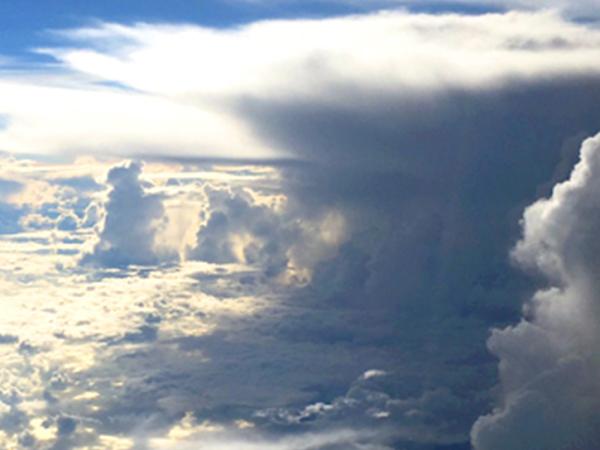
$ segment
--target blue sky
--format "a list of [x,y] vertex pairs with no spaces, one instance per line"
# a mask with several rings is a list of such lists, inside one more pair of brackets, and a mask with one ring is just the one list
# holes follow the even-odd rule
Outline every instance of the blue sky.
[[299,15],[319,15],[340,14],[358,9],[341,6],[332,6],[321,3],[313,5],[303,2],[293,5],[269,5],[241,2],[226,2],[218,0],[175,0],[167,2],[156,0],[147,1],[141,0],[122,1],[114,0],[95,2],[72,0],[63,0],[45,4],[41,8],[40,3],[34,0],[25,0],[18,2],[5,1],[0,4],[0,20],[1,38],[0,51],[5,54],[22,55],[28,48],[37,46],[47,41],[48,37],[43,31],[50,29],[60,29],[76,27],[94,20],[99,20],[130,23],[139,21],[196,23],[217,27],[228,26],[252,21],[257,19],[273,17],[287,17]]
[[[357,13],[380,8],[381,3],[370,6],[358,3],[348,4],[341,2],[313,1],[278,1],[274,2],[223,0],[175,0],[167,2],[156,0],[132,0],[126,1],[110,0],[99,2],[92,2],[77,0],[64,0],[45,3],[42,8],[39,2],[34,0],[25,0],[17,2],[5,1],[0,3],[0,53],[25,58],[35,58],[27,50],[48,43],[51,39],[46,30],[72,28],[98,20],[127,23],[142,21],[151,22],[193,23],[214,27],[227,27],[269,18],[319,17]],[[420,5],[416,1],[403,6],[416,11],[434,11],[478,12],[495,10],[489,6],[467,5],[429,2]],[[394,6],[392,3],[385,6]]]

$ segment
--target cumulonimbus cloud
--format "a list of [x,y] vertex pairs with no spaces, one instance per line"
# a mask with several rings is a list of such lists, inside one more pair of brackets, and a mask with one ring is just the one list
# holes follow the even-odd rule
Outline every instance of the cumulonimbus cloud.
[[410,14],[399,10],[316,20],[275,20],[259,22],[232,29],[213,29],[190,25],[116,24],[102,23],[96,26],[59,32],[65,45],[38,50],[54,58],[61,70],[37,69],[36,73],[6,74],[0,77],[1,113],[6,119],[0,132],[0,149],[13,152],[40,153],[74,152],[89,153],[184,155],[241,158],[268,158],[292,156],[288,148],[276,146],[256,132],[252,119],[236,107],[243,99],[325,101],[333,105],[349,103],[348,87],[370,92],[401,94],[408,98],[420,95],[426,103],[427,95],[452,88],[476,90],[499,86],[508,80],[550,78],[564,75],[600,73],[600,31],[565,20],[553,12],[492,14],[475,16]]
[[[248,326],[251,340],[237,330],[239,342],[231,344],[217,336],[193,342],[209,354],[228,399],[239,374],[270,367],[259,388],[254,384],[234,400],[247,404],[259,395],[274,401],[273,389],[295,393],[315,375],[322,386],[335,377],[322,371],[364,365],[394,370],[410,361],[419,377],[393,376],[405,398],[421,399],[424,388],[442,387],[442,401],[431,401],[431,414],[443,423],[450,416],[456,419],[451,438],[463,441],[493,376],[482,376],[493,363],[479,353],[489,325],[507,320],[501,308],[520,291],[503,264],[510,233],[505,227],[510,211],[530,196],[554,169],[562,145],[598,123],[600,32],[567,21],[552,13],[512,13],[475,16],[425,15],[389,12],[322,20],[267,21],[225,31],[192,26],[107,24],[63,33],[66,47],[44,50],[62,64],[61,73],[2,78],[4,127],[0,133],[0,147],[19,152],[99,152],[251,158],[291,155],[326,162],[309,173],[286,172],[282,190],[312,214],[334,204],[348,220],[348,244],[335,256],[290,255],[318,265],[303,306],[323,298],[318,307],[297,318],[273,316]],[[510,361],[512,343],[529,343],[523,358],[534,363],[524,377],[527,390],[508,375],[507,400],[495,413],[477,421],[473,441],[483,449],[509,448],[524,426],[530,431],[570,400],[570,389],[556,389],[558,401],[545,398],[548,391],[536,381],[556,365],[565,342],[537,320],[495,334],[490,346],[507,367],[520,368]],[[113,197],[107,205],[108,219],[91,260],[102,266],[155,263],[156,220],[164,214],[158,198],[145,190],[136,165],[112,172]],[[230,236],[247,231],[247,217],[233,224],[224,236],[200,229],[230,252]],[[261,243],[241,259],[282,262],[280,251],[267,252]],[[123,340],[155,339],[154,328],[135,328]],[[558,295],[572,280],[558,269],[551,280],[560,280],[548,295]],[[575,418],[587,418],[588,406],[566,408]],[[180,398],[202,385],[195,373]],[[222,262],[237,259],[207,257],[206,247],[195,257]],[[243,368],[228,376],[218,362]],[[563,257],[562,247],[550,245],[548,254]],[[497,434],[498,425],[510,424],[511,434]],[[448,442],[448,436],[433,435],[430,441]],[[371,363],[370,358],[380,358],[391,367]],[[555,345],[537,337],[557,336]],[[546,249],[529,236],[523,241]],[[308,342],[306,351],[299,352],[298,342]],[[347,362],[329,355],[352,355]],[[223,212],[232,215],[237,208],[228,206]],[[313,342],[319,343],[323,352],[314,352]],[[539,304],[558,306],[569,302],[549,302]],[[287,234],[267,233],[287,240]],[[574,374],[598,373],[585,369]],[[523,417],[542,420],[532,424]]]

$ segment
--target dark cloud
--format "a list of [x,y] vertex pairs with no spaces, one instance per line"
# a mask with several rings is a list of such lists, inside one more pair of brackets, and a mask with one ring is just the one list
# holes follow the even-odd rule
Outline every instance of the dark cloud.
[[208,211],[203,218],[206,222],[200,228],[197,234],[197,244],[187,252],[188,258],[221,264],[234,263],[244,263],[260,266],[267,276],[275,276],[285,269],[288,261],[287,251],[294,240],[294,229],[269,207],[255,204],[250,195],[241,190],[235,192],[225,189],[214,189],[209,186],[205,190],[208,203]]
[[[518,237],[519,216],[523,208],[537,196],[549,193],[553,182],[564,180],[582,135],[593,133],[600,122],[600,81],[583,77],[524,82],[514,80],[497,89],[453,91],[438,94],[349,91],[337,97],[347,99],[344,103],[270,102],[246,99],[239,106],[266,140],[294,151],[314,164],[313,170],[286,169],[285,188],[298,208],[313,211],[334,207],[340,209],[349,222],[351,237],[335,256],[318,264],[311,284],[293,296],[323,314],[323,304],[355,313],[360,321],[351,319],[352,313],[337,318],[335,328],[319,331],[307,324],[304,328],[291,317],[278,319],[278,328],[295,341],[343,342],[350,348],[357,348],[364,342],[377,342],[379,346],[396,345],[396,361],[391,368],[400,384],[408,360],[415,361],[428,385],[447,390],[460,402],[452,416],[464,418],[460,426],[466,434],[473,418],[489,409],[489,393],[496,379],[493,359],[468,355],[486,355],[484,344],[489,328],[518,320],[522,303],[536,286],[511,266],[507,252]],[[462,376],[462,382],[436,365],[446,364]],[[418,397],[429,388],[419,385],[408,395]],[[361,361],[365,370],[369,368],[369,357]],[[465,380],[470,379],[472,390],[466,387]],[[453,340],[455,327],[461,327]]]
[[[249,293],[268,301],[268,306],[253,314],[219,319],[217,329],[203,335],[162,338],[158,330],[171,319],[163,309],[156,322],[137,325],[112,342],[113,357],[87,373],[92,378],[106,370],[130,374],[153,368],[128,381],[119,395],[102,403],[94,418],[105,432],[131,433],[151,410],[147,425],[163,431],[191,410],[198,421],[208,420],[227,425],[238,419],[251,421],[272,443],[285,436],[369,427],[377,432],[345,445],[370,445],[401,450],[468,449],[469,431],[478,417],[492,411],[498,366],[484,345],[490,329],[518,320],[523,302],[537,286],[509,263],[508,250],[518,238],[521,210],[538,196],[548,194],[554,183],[565,179],[581,137],[600,122],[600,83],[589,78],[536,82],[513,82],[492,91],[464,91],[428,96],[422,103],[401,93],[356,93],[356,101],[334,106],[320,103],[268,104],[245,101],[242,106],[259,131],[296,151],[298,157],[311,163],[278,169],[284,174],[280,191],[288,196],[287,212],[283,215],[256,203],[246,191],[203,186],[208,202],[189,258],[216,264],[249,263],[249,270],[234,273],[224,269],[193,274],[199,292],[229,301]],[[150,247],[156,229],[147,225],[165,215],[156,196],[146,193],[139,180],[139,169],[124,167],[117,174],[106,213],[123,219],[121,239],[100,237],[124,248],[134,244],[146,263],[158,262]],[[314,220],[332,209],[341,212],[349,231],[338,247],[313,260],[308,285],[282,286],[276,279],[291,261],[294,246],[309,246],[310,234],[299,232],[298,222]],[[547,413],[550,402],[532,399],[505,406],[516,423],[534,431],[537,425],[522,418]],[[206,312],[191,305],[176,314],[207,318]],[[490,432],[499,447],[516,441]],[[533,336],[528,343],[543,349],[543,335]],[[585,367],[576,364],[564,373],[589,373]],[[363,374],[375,368],[386,374],[369,378]],[[130,202],[117,203],[115,192],[126,195]],[[504,347],[492,347],[496,355],[504,356]],[[318,450],[339,444],[323,444]]]
[[[362,92],[358,89],[339,96],[348,100],[345,104],[293,103],[267,103],[247,100],[240,106],[265,137],[314,161],[314,171],[289,170],[285,186],[307,210],[339,206],[349,218],[353,232],[352,245],[371,259],[362,265],[370,274],[365,281],[374,298],[390,303],[453,297],[452,304],[459,302],[463,312],[492,316],[499,314],[509,318],[511,314],[499,310],[503,305],[517,313],[519,306],[519,291],[523,286],[519,276],[508,264],[507,251],[518,235],[518,221],[521,209],[541,192],[548,192],[548,180],[567,175],[555,168],[569,164],[575,142],[584,134],[593,133],[600,117],[600,83],[592,79],[582,78],[536,82],[512,82],[503,87],[484,91],[457,91],[434,95]],[[482,294],[489,296],[489,303],[480,298]]]

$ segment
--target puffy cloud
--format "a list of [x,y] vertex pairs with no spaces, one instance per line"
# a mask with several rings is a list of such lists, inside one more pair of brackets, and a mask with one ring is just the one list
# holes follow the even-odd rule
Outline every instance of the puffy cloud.
[[310,213],[302,208],[290,205],[285,196],[261,194],[260,190],[253,190],[247,187],[235,189],[224,187],[214,187],[206,183],[202,188],[206,204],[200,215],[200,223],[196,236],[195,243],[187,248],[186,255],[187,259],[203,261],[215,264],[242,264],[260,271],[260,275],[269,278],[279,277],[281,282],[292,284],[304,284],[312,278],[312,271],[316,265],[336,254],[340,245],[346,240],[345,219],[339,212],[332,210],[319,214]]
[[600,406],[600,362],[597,357],[600,334],[600,314],[598,292],[598,256],[597,234],[600,229],[600,135],[584,141],[581,150],[581,158],[568,180],[556,185],[550,197],[538,201],[526,209],[522,222],[523,236],[513,251],[513,257],[518,264],[541,275],[546,286],[536,293],[526,310],[527,319],[515,326],[494,332],[488,343],[490,349],[500,360],[501,399],[495,410],[477,421],[472,430],[473,443],[478,450],[595,448],[600,442],[596,412]]
[[160,261],[155,249],[155,236],[164,216],[164,210],[160,196],[146,193],[144,183],[140,180],[141,164],[132,162],[126,165],[114,167],[108,173],[107,182],[112,188],[105,206],[105,217],[96,245],[91,253],[84,255],[82,262],[109,267],[122,267],[133,264],[138,265],[152,265]]
[[207,197],[208,209],[205,213],[205,223],[199,228],[195,246],[188,251],[188,258],[221,264],[237,263],[261,266],[267,275],[274,276],[286,269],[288,261],[287,252],[293,238],[294,230],[285,224],[283,218],[268,206],[255,204],[250,194],[243,191],[234,193],[226,189],[213,189],[208,187],[205,191]]
[[[490,84],[484,89],[451,89],[408,98],[402,89],[377,92],[339,86],[332,94],[280,97],[250,96],[235,104],[256,131],[273,146],[290,149],[302,158],[316,162],[309,166],[283,166],[283,189],[298,215],[335,208],[348,224],[339,250],[317,260],[313,276],[304,290],[285,293],[290,305],[302,305],[303,315],[287,310],[233,327],[226,336],[196,341],[217,367],[228,359],[262,361],[260,367],[248,366],[244,373],[267,372],[263,381],[278,379],[278,389],[269,398],[275,399],[283,391],[298,393],[301,380],[281,379],[270,367],[295,367],[283,349],[293,346],[299,361],[312,367],[323,367],[309,355],[312,344],[341,367],[366,370],[382,354],[397,362],[387,367],[406,389],[399,399],[421,399],[426,393],[440,395],[439,406],[415,415],[391,415],[397,431],[413,427],[407,446],[463,445],[473,420],[487,409],[488,391],[495,382],[494,362],[483,353],[488,327],[503,324],[517,317],[520,301],[531,287],[506,262],[506,250],[518,233],[515,225],[521,208],[546,189],[547,179],[565,177],[556,167],[568,164],[581,131],[593,130],[600,115],[597,79],[576,74],[570,77],[521,80]],[[240,206],[217,206],[222,220],[205,229],[204,257],[224,255],[229,262],[243,262],[243,251],[234,256],[232,236],[243,233],[245,221],[256,223],[253,204],[246,198]],[[276,349],[268,338],[269,356],[251,344],[231,343],[233,336],[246,334],[248,342],[264,342],[265,334],[280,341],[284,347]],[[328,371],[322,368],[320,388],[313,388],[321,401],[335,390]],[[341,355],[360,350],[357,366],[346,366]],[[544,45],[519,42],[520,51],[540,51]],[[408,364],[424,378],[422,383],[414,383]],[[247,219],[234,220],[235,210],[245,212]],[[303,371],[304,385],[315,380]],[[437,425],[422,429],[419,414],[423,421]],[[280,222],[272,218],[266,221],[275,229]],[[443,423],[450,411],[456,422]],[[345,420],[363,420],[349,412]],[[448,437],[446,426],[452,427],[452,442]],[[268,235],[277,241],[280,235],[273,231]],[[244,284],[237,292],[252,290]],[[327,419],[330,428],[339,425]]]

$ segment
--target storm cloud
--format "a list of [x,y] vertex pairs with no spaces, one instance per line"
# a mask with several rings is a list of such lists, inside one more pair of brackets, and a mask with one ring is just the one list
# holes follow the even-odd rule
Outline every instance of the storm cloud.
[[[547,449],[595,445],[597,308],[595,304],[598,138],[583,140],[597,132],[600,116],[600,35],[595,27],[570,21],[556,12],[514,12],[474,15],[385,12],[324,19],[269,20],[226,30],[179,24],[103,24],[58,33],[65,46],[39,50],[62,65],[60,74],[42,72],[37,83],[5,75],[0,82],[9,122],[0,132],[0,144],[18,153],[32,151],[67,154],[108,153],[112,158],[64,163],[7,161],[15,181],[0,184],[8,225],[1,241],[7,269],[2,278],[8,313],[4,326],[8,386],[21,379],[17,392],[2,390],[3,441],[40,449],[99,448],[178,449],[182,448],[365,449]],[[56,113],[46,124],[47,110],[27,107],[32,96],[46,99]],[[23,308],[41,324],[35,331],[22,326]],[[43,306],[23,299],[43,296]],[[133,155],[140,158],[122,164],[120,158]],[[22,374],[38,373],[27,382]]]

